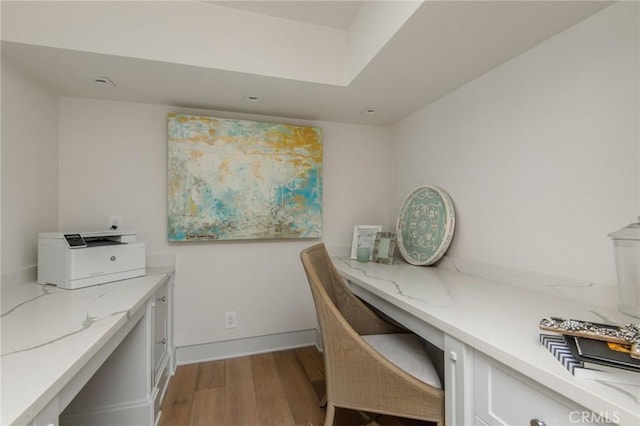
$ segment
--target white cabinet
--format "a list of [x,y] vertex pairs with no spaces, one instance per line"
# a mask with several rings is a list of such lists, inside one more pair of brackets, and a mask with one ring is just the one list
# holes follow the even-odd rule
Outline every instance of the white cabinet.
[[58,406],[58,397],[55,397],[36,417],[28,426],[59,426],[58,415],[59,411]]
[[152,389],[151,394],[153,423],[157,424],[161,414],[160,407],[168,384],[168,380],[173,367],[172,322],[172,301],[173,283],[172,278],[159,288],[154,295],[150,304],[150,315],[152,318],[152,349],[151,353]]
[[475,422],[474,423],[473,422],[474,426],[489,426],[487,423],[482,420],[479,416],[475,415],[474,418]]
[[458,340],[448,335],[444,335],[444,355],[445,393],[446,425],[465,425],[472,424],[473,412],[473,360],[474,352],[472,348]]
[[170,275],[154,292],[139,313],[138,319],[132,319],[136,324],[64,410],[59,417],[60,426],[90,425],[95,426],[136,426],[157,424],[160,415],[159,411],[172,369],[172,316],[171,312],[172,302],[173,275]]
[[599,416],[531,380],[519,373],[476,350],[474,358],[474,396],[476,425],[532,425],[561,426],[573,424],[588,425],[597,425],[599,421],[607,421]]
[[156,293],[152,302],[153,326],[153,350],[152,361],[154,376],[157,379],[164,362],[168,355],[168,337],[167,333],[168,329],[168,316],[167,312],[168,298],[167,294],[168,286],[164,284]]

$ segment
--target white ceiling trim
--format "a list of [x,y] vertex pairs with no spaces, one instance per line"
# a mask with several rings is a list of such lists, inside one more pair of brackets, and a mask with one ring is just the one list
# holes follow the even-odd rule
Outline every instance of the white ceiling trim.
[[13,42],[172,63],[325,84],[346,85],[347,34],[343,30],[271,17],[236,9],[197,2],[2,2],[2,39]]
[[305,23],[330,27],[342,30],[348,30],[353,18],[364,1],[350,1],[346,0],[334,1],[323,0],[319,1],[308,0],[302,1],[268,1],[229,0],[225,1],[211,1],[205,2],[215,5],[239,9],[256,13]]
[[[400,27],[388,31],[389,41],[379,40],[372,50],[374,56],[363,55],[360,72],[353,68],[354,79],[349,81],[346,68],[347,32],[333,28],[301,23],[201,2],[2,2],[2,59],[10,60],[61,96],[108,99],[313,120],[389,125],[594,14],[613,3],[594,1],[427,1],[417,8]],[[118,86],[113,90],[98,90],[93,79],[98,76],[111,78]],[[262,96],[263,103],[242,103],[244,95]],[[375,108],[376,114],[361,114],[366,108]],[[349,24],[356,28],[358,15]]]

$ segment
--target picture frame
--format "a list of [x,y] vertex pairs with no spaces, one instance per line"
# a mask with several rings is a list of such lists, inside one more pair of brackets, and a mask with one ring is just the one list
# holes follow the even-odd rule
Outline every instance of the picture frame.
[[352,241],[351,254],[350,258],[355,260],[357,257],[357,248],[368,248],[370,256],[368,260],[372,259],[377,232],[382,232],[382,225],[356,225],[354,228]]
[[373,262],[381,263],[388,265],[392,265],[394,261],[396,241],[396,234],[391,232],[377,232],[372,257]]

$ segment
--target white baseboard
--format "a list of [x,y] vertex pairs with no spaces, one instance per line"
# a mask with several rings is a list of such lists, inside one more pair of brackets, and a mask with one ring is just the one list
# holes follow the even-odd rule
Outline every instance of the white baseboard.
[[289,349],[306,346],[317,345],[318,338],[316,329],[305,330],[232,340],[195,345],[177,347],[176,352],[176,365],[182,365],[231,358]]

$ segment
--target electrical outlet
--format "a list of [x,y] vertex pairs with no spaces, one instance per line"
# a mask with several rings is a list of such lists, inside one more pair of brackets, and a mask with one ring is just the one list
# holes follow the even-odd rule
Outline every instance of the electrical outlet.
[[229,311],[225,313],[225,328],[229,329],[231,328],[235,328],[237,324],[236,323],[236,312],[234,311]]
[[121,229],[123,221],[122,216],[116,215],[111,215],[113,216],[109,216],[108,227],[108,229]]

